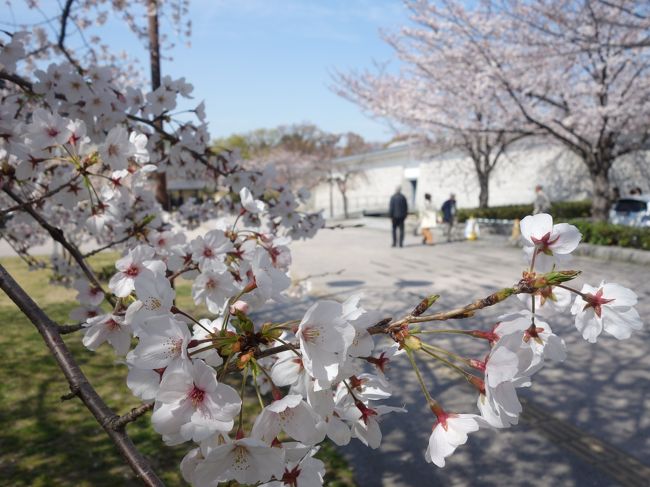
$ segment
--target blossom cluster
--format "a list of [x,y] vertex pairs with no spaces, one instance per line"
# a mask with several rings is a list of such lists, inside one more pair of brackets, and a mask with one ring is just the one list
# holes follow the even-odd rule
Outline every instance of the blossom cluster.
[[[190,100],[193,87],[183,79],[163,78],[161,86],[147,94],[131,86],[121,87],[115,78],[116,74],[110,67],[93,66],[82,73],[72,63],[50,63],[46,69],[36,70],[33,83],[23,79],[14,86],[5,83],[0,90],[0,158],[3,162],[0,185],[16,194],[13,201],[4,193],[0,198],[4,208],[16,203],[16,196],[23,202],[37,202],[43,219],[54,222],[78,245],[91,239],[98,244],[123,243],[134,245],[136,238],[148,229],[163,231],[175,225],[186,223],[190,212],[198,219],[244,212],[239,192],[244,186],[265,204],[267,210],[262,221],[273,234],[285,233],[295,238],[309,238],[324,224],[320,214],[307,214],[298,207],[309,197],[305,189],[296,196],[286,187],[273,185],[274,171],[272,166],[261,172],[244,170],[236,153],[215,153],[211,150],[203,102],[191,109],[197,120],[180,124],[171,132],[159,131],[157,121],[171,118],[181,99]],[[162,215],[152,187],[152,172],[164,172],[167,178],[198,179],[215,185],[221,198],[198,205],[189,204],[173,215]],[[7,223],[4,235],[20,254],[27,254],[28,248],[43,242],[44,230],[37,227],[30,216],[19,213]],[[29,35],[18,32],[0,47],[0,68],[6,73],[13,73],[26,53],[23,44]],[[260,219],[256,212],[245,212],[244,217],[259,226]]]
[[[153,427],[169,445],[192,441],[201,445],[187,455],[182,468],[186,479],[197,485],[214,485],[230,478],[247,484],[294,477],[304,482],[311,476],[322,479],[321,463],[311,457],[326,436],[339,445],[347,444],[353,436],[374,449],[380,445],[381,435],[378,420],[381,415],[405,409],[375,404],[392,396],[381,365],[376,375],[364,372],[357,357],[371,358],[375,346],[367,329],[381,318],[380,313],[363,310],[356,295],[344,303],[322,300],[313,305],[299,322],[254,324],[247,314],[270,300],[283,301],[282,293],[292,284],[287,272],[290,257],[287,238],[273,238],[247,230],[239,231],[223,228],[210,231],[186,244],[176,233],[151,233],[149,245],[141,244],[115,263],[118,270],[110,280],[109,290],[122,301],[112,311],[89,319],[85,325],[84,345],[93,350],[106,341],[125,359],[129,369],[127,384],[143,401],[154,401]],[[242,385],[250,375],[253,387],[258,391],[260,412],[246,436],[240,416],[238,427],[233,428],[243,405],[241,395],[216,375],[225,376],[231,368],[242,373]],[[170,283],[170,275],[192,280],[192,297],[197,305],[204,304],[214,319],[197,320],[175,306],[175,292]],[[86,306],[94,306],[101,298],[87,286],[80,286],[79,301]],[[285,343],[298,339],[296,346],[267,357],[255,357],[275,343]],[[398,350],[396,345],[377,356],[377,364],[382,365]],[[278,442],[282,431],[294,442]],[[256,210],[260,206],[250,199],[246,205]],[[129,351],[132,336],[137,338],[137,345]],[[270,392],[273,399],[266,404],[263,396]],[[247,191],[242,188],[242,200],[247,201]],[[235,439],[228,435],[235,428]]]

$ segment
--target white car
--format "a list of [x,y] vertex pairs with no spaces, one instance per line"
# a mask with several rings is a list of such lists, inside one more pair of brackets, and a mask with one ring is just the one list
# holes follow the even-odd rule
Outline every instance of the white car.
[[650,227],[650,195],[636,195],[618,199],[610,210],[609,221],[615,224],[639,227]]

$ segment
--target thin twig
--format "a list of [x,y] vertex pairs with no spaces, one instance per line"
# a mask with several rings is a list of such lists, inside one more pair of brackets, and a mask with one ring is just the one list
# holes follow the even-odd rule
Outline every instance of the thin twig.
[[82,255],[85,258],[87,258],[108,249],[114,246],[118,245],[127,241],[134,236],[129,234],[122,238],[88,252]]
[[82,329],[83,328],[83,324],[79,323],[81,324],[67,325],[62,325],[58,326],[58,330],[59,334],[63,335],[73,333]]
[[129,423],[134,421],[145,414],[149,411],[153,409],[154,403],[145,403],[139,406],[140,407],[133,408],[130,412],[116,418],[112,422],[111,427],[116,430],[123,430],[125,426]]

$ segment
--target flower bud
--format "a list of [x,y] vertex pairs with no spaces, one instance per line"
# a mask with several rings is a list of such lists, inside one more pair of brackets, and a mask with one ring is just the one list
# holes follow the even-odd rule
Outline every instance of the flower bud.
[[412,335],[408,335],[403,339],[402,343],[403,347],[408,349],[411,350],[418,350],[422,348],[422,344],[420,339],[417,337]]
[[431,306],[439,299],[440,295],[430,295],[422,300],[415,308],[412,312],[411,315],[416,317],[421,315]]
[[238,311],[246,315],[249,311],[250,307],[248,303],[244,301],[240,300],[239,300],[232,304],[230,308],[230,313],[234,315],[237,314]]
[[554,271],[544,274],[544,276],[549,286],[550,285],[555,285],[563,283],[573,279],[577,277],[582,271],[568,270],[564,270],[562,271]]

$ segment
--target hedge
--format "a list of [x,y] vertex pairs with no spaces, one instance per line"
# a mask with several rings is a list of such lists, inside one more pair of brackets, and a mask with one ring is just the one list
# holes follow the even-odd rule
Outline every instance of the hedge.
[[617,225],[606,222],[594,222],[587,220],[571,220],[570,223],[578,227],[583,236],[582,241],[587,243],[599,245],[628,247],[646,250],[650,250],[650,228],[645,228]]
[[[521,219],[528,215],[532,214],[533,208],[533,204],[527,204],[523,205],[508,205],[483,208],[459,209],[457,215],[458,221],[463,222],[467,220],[471,215],[476,218],[499,219],[504,219],[508,220]],[[591,204],[591,200],[582,200],[580,201],[565,201],[553,202],[551,212],[555,219],[568,220],[578,218],[586,218],[590,216]]]

